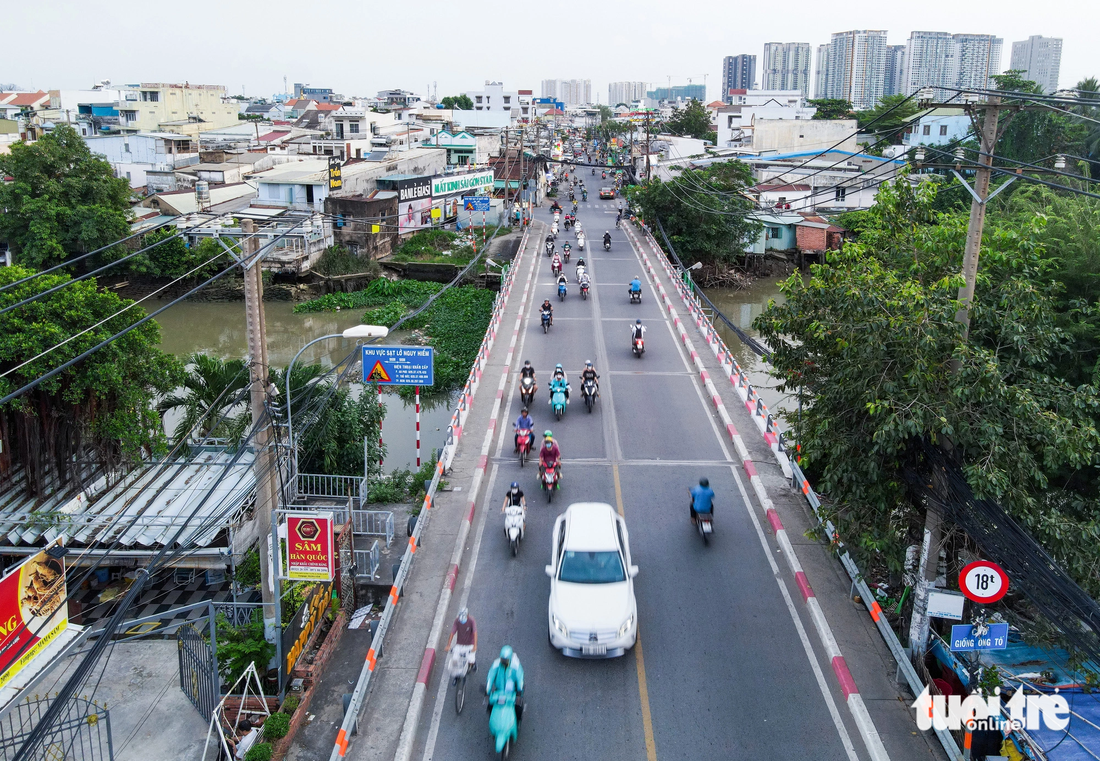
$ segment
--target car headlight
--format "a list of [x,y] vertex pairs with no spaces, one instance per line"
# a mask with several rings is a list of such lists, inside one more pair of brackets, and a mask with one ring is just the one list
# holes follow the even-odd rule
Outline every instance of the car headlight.
[[555,616],[553,616],[553,625],[563,636],[568,637],[569,633],[568,629],[562,621]]
[[618,637],[623,637],[632,626],[634,621],[634,617],[632,614],[621,626],[618,631]]

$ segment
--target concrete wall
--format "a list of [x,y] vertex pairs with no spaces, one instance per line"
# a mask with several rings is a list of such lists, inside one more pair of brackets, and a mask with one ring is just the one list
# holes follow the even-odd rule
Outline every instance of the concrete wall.
[[376,259],[389,254],[395,247],[398,236],[395,226],[382,224],[380,232],[376,234],[371,232],[371,223],[356,220],[381,217],[394,217],[397,213],[397,198],[373,199],[358,197],[345,197],[331,196],[326,199],[324,206],[326,213],[345,216],[344,226],[339,227],[333,222],[334,242],[338,245],[344,245],[363,258]]
[[762,119],[756,121],[753,126],[752,150],[759,152],[769,151],[788,152],[815,150],[819,151],[831,148],[854,152],[858,150],[856,142],[857,124],[856,120],[818,120]]

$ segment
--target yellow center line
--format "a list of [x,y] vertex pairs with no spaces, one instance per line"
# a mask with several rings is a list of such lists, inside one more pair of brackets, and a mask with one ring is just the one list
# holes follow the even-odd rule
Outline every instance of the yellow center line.
[[[634,648],[636,660],[637,674],[647,761],[657,761],[656,749],[648,693],[644,659],[639,627],[639,631]],[[618,514],[625,518],[623,504],[618,463],[612,463],[614,487]]]

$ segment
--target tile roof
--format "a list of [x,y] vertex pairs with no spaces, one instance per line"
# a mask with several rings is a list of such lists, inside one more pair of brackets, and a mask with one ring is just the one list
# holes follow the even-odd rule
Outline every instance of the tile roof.
[[285,131],[275,130],[260,136],[258,140],[262,142],[269,142],[278,140],[290,134],[289,130]]
[[49,93],[42,91],[31,93],[17,93],[15,98],[6,103],[6,105],[19,106],[33,106],[45,101],[49,101]]
[[760,191],[807,191],[811,190],[811,186],[804,184],[780,184],[774,185],[764,184],[756,185],[754,189]]

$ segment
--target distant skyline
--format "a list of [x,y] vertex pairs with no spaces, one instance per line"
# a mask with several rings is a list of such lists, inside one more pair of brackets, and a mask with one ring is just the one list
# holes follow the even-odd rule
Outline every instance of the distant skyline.
[[[485,80],[502,81],[507,90],[538,89],[547,78],[592,79],[592,96],[605,103],[611,81],[646,81],[651,88],[707,83],[707,101],[719,99],[722,57],[736,52],[762,56],[766,42],[808,42],[814,50],[834,33],[854,29],[886,29],[889,45],[904,44],[913,30],[992,34],[1006,41],[1000,70],[1008,69],[1010,44],[1037,35],[1064,38],[1059,85],[1070,88],[1085,76],[1100,76],[1094,36],[1100,25],[1100,4],[1092,0],[1064,0],[1050,17],[1034,14],[1034,4],[1015,0],[969,4],[929,0],[917,15],[903,6],[849,6],[823,9],[820,3],[798,0],[787,3],[778,19],[775,6],[732,6],[688,0],[669,14],[667,4],[638,0],[612,25],[587,33],[584,25],[552,40],[553,55],[506,56],[499,50],[470,52],[469,40],[433,38],[453,4],[424,0],[412,16],[404,6],[385,4],[370,8],[328,0],[316,0],[304,16],[300,5],[286,0],[269,0],[261,9],[245,4],[192,0],[184,14],[158,19],[122,3],[87,4],[62,0],[47,0],[5,8],[5,55],[0,68],[0,81],[32,89],[87,88],[106,78],[114,83],[183,82],[226,85],[229,94],[268,97],[297,82],[331,88],[344,95],[369,95],[386,88],[403,88],[428,97],[435,81],[439,98],[482,87]],[[496,46],[512,38],[518,46],[528,45],[527,32],[546,23],[545,7],[519,5],[480,18],[478,37]]]

